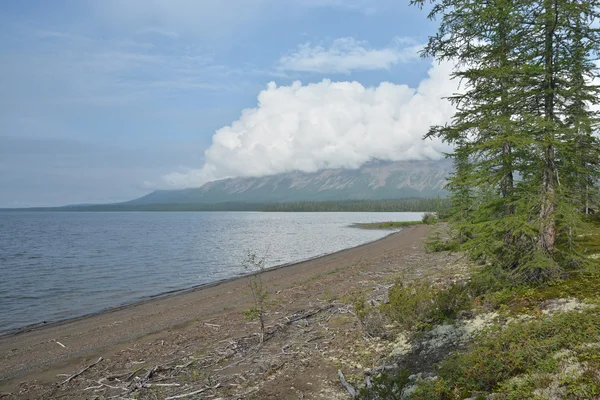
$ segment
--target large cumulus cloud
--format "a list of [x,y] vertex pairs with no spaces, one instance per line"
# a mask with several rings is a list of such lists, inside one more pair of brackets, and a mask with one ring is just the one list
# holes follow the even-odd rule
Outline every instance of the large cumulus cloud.
[[452,65],[435,63],[429,71],[427,77],[416,88],[385,82],[375,87],[365,87],[357,82],[333,82],[329,80],[303,85],[300,81],[288,86],[278,86],[272,82],[259,94],[257,107],[244,110],[238,120],[216,132],[213,137],[212,144],[205,152],[205,164],[201,169],[176,172],[164,177],[170,187],[195,187],[212,180],[238,176],[262,176],[297,170],[311,172],[326,168],[357,168],[369,160],[376,159],[396,161],[407,160],[440,159],[448,148],[438,140],[421,140],[431,125],[443,124],[450,120],[455,110],[444,97],[456,92],[457,82],[450,80]]

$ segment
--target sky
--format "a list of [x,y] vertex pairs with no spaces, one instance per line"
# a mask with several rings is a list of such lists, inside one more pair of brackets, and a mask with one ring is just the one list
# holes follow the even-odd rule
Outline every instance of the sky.
[[158,189],[174,189],[199,186],[209,181],[236,176],[260,176],[296,170],[315,171],[324,168],[356,168],[370,160],[440,159],[448,149],[441,142],[420,140],[431,125],[447,122],[454,110],[442,97],[455,93],[457,84],[449,78],[452,66],[420,58],[418,52],[437,27],[435,21],[427,21],[426,12],[399,0],[167,0],[8,0],[0,3],[0,207],[49,206],[127,201]]

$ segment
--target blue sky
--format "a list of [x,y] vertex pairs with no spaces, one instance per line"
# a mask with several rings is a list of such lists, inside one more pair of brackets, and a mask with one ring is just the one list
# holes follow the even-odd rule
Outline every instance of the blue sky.
[[[425,12],[398,0],[77,0],[1,1],[0,7],[0,207],[11,207],[113,202],[132,199],[157,188],[175,188],[201,185],[204,181],[238,175],[260,175],[298,169],[310,171],[329,166],[356,167],[371,158],[406,159],[408,155],[395,156],[408,146],[417,158],[436,158],[442,147],[423,147],[415,141],[429,126],[428,118],[413,111],[444,108],[434,102],[447,87],[448,69],[418,57],[417,50],[436,29],[435,23],[427,20]],[[385,146],[364,146],[363,139],[387,144]],[[447,110],[432,121],[448,119]]]

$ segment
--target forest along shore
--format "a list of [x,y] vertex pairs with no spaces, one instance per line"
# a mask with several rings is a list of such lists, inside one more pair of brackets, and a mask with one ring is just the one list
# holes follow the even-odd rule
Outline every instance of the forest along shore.
[[[286,380],[278,385],[277,380],[263,381],[274,365],[262,365],[257,372],[255,366],[262,361],[280,363],[276,370],[285,370],[286,363],[295,364],[300,353],[294,343],[307,342],[323,356],[321,350],[331,347],[345,346],[352,341],[351,337],[360,334],[348,303],[351,293],[378,290],[383,294],[397,274],[415,266],[426,269],[422,244],[429,230],[429,226],[412,226],[378,241],[313,260],[265,272],[263,278],[267,291],[267,330],[276,328],[265,345],[249,357],[258,329],[257,322],[244,319],[243,312],[253,306],[247,279],[239,279],[109,312],[32,331],[0,338],[0,391],[8,398],[35,398],[78,397],[91,391],[98,392],[101,397],[125,392],[109,378],[120,377],[157,374],[153,367],[161,368],[175,362],[185,377],[171,386],[152,386],[149,382],[136,389],[143,399],[146,391],[182,392],[182,388],[207,387],[207,379],[220,385],[214,390],[226,395],[242,389],[274,392],[273,398],[284,398],[298,391],[315,392],[340,389],[337,374],[337,361],[318,360],[304,356],[302,362],[306,367],[313,365],[305,374],[294,372],[297,388]],[[318,329],[308,321],[309,316],[326,310],[339,310],[327,317],[328,327]],[[64,384],[58,384],[101,358],[100,362]],[[245,360],[254,364],[252,368],[243,366]],[[239,362],[236,366],[227,368],[227,364]],[[280,329],[282,322],[287,328]]]

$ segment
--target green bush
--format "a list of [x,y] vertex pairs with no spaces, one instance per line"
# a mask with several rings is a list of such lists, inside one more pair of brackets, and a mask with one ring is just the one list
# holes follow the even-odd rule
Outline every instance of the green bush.
[[427,224],[434,224],[437,220],[437,218],[435,214],[433,213],[427,212],[423,214],[422,219],[422,223]]
[[428,317],[435,303],[436,292],[427,281],[416,281],[409,283],[405,283],[398,279],[395,284],[388,290],[389,303],[383,306],[384,311],[388,314],[390,318],[401,326],[404,330],[419,330],[427,323]]
[[436,309],[432,310],[430,318],[431,318],[432,322],[439,323],[456,319],[459,312],[470,309],[472,305],[472,301],[476,294],[476,292],[472,286],[468,283],[457,283],[437,292],[435,300]]
[[404,283],[399,280],[388,291],[389,303],[383,306],[387,315],[405,330],[416,331],[425,329],[433,324],[455,319],[459,311],[470,309],[472,301],[475,295],[475,291],[469,284],[463,283],[454,284],[442,289],[433,288],[428,281],[416,281],[409,283]]
[[457,250],[459,245],[458,241],[454,240],[448,239],[443,238],[440,231],[436,229],[426,240],[424,246],[427,252],[453,251]]
[[410,382],[409,378],[410,374],[408,370],[403,370],[396,373],[388,373],[384,372],[373,378],[371,387],[362,388],[357,395],[357,399],[364,400],[399,400],[405,398],[404,393]]
[[386,327],[386,320],[385,316],[380,308],[369,305],[364,295],[354,295],[351,299],[354,310],[359,321],[366,334],[372,337],[387,338],[389,337],[389,333]]

